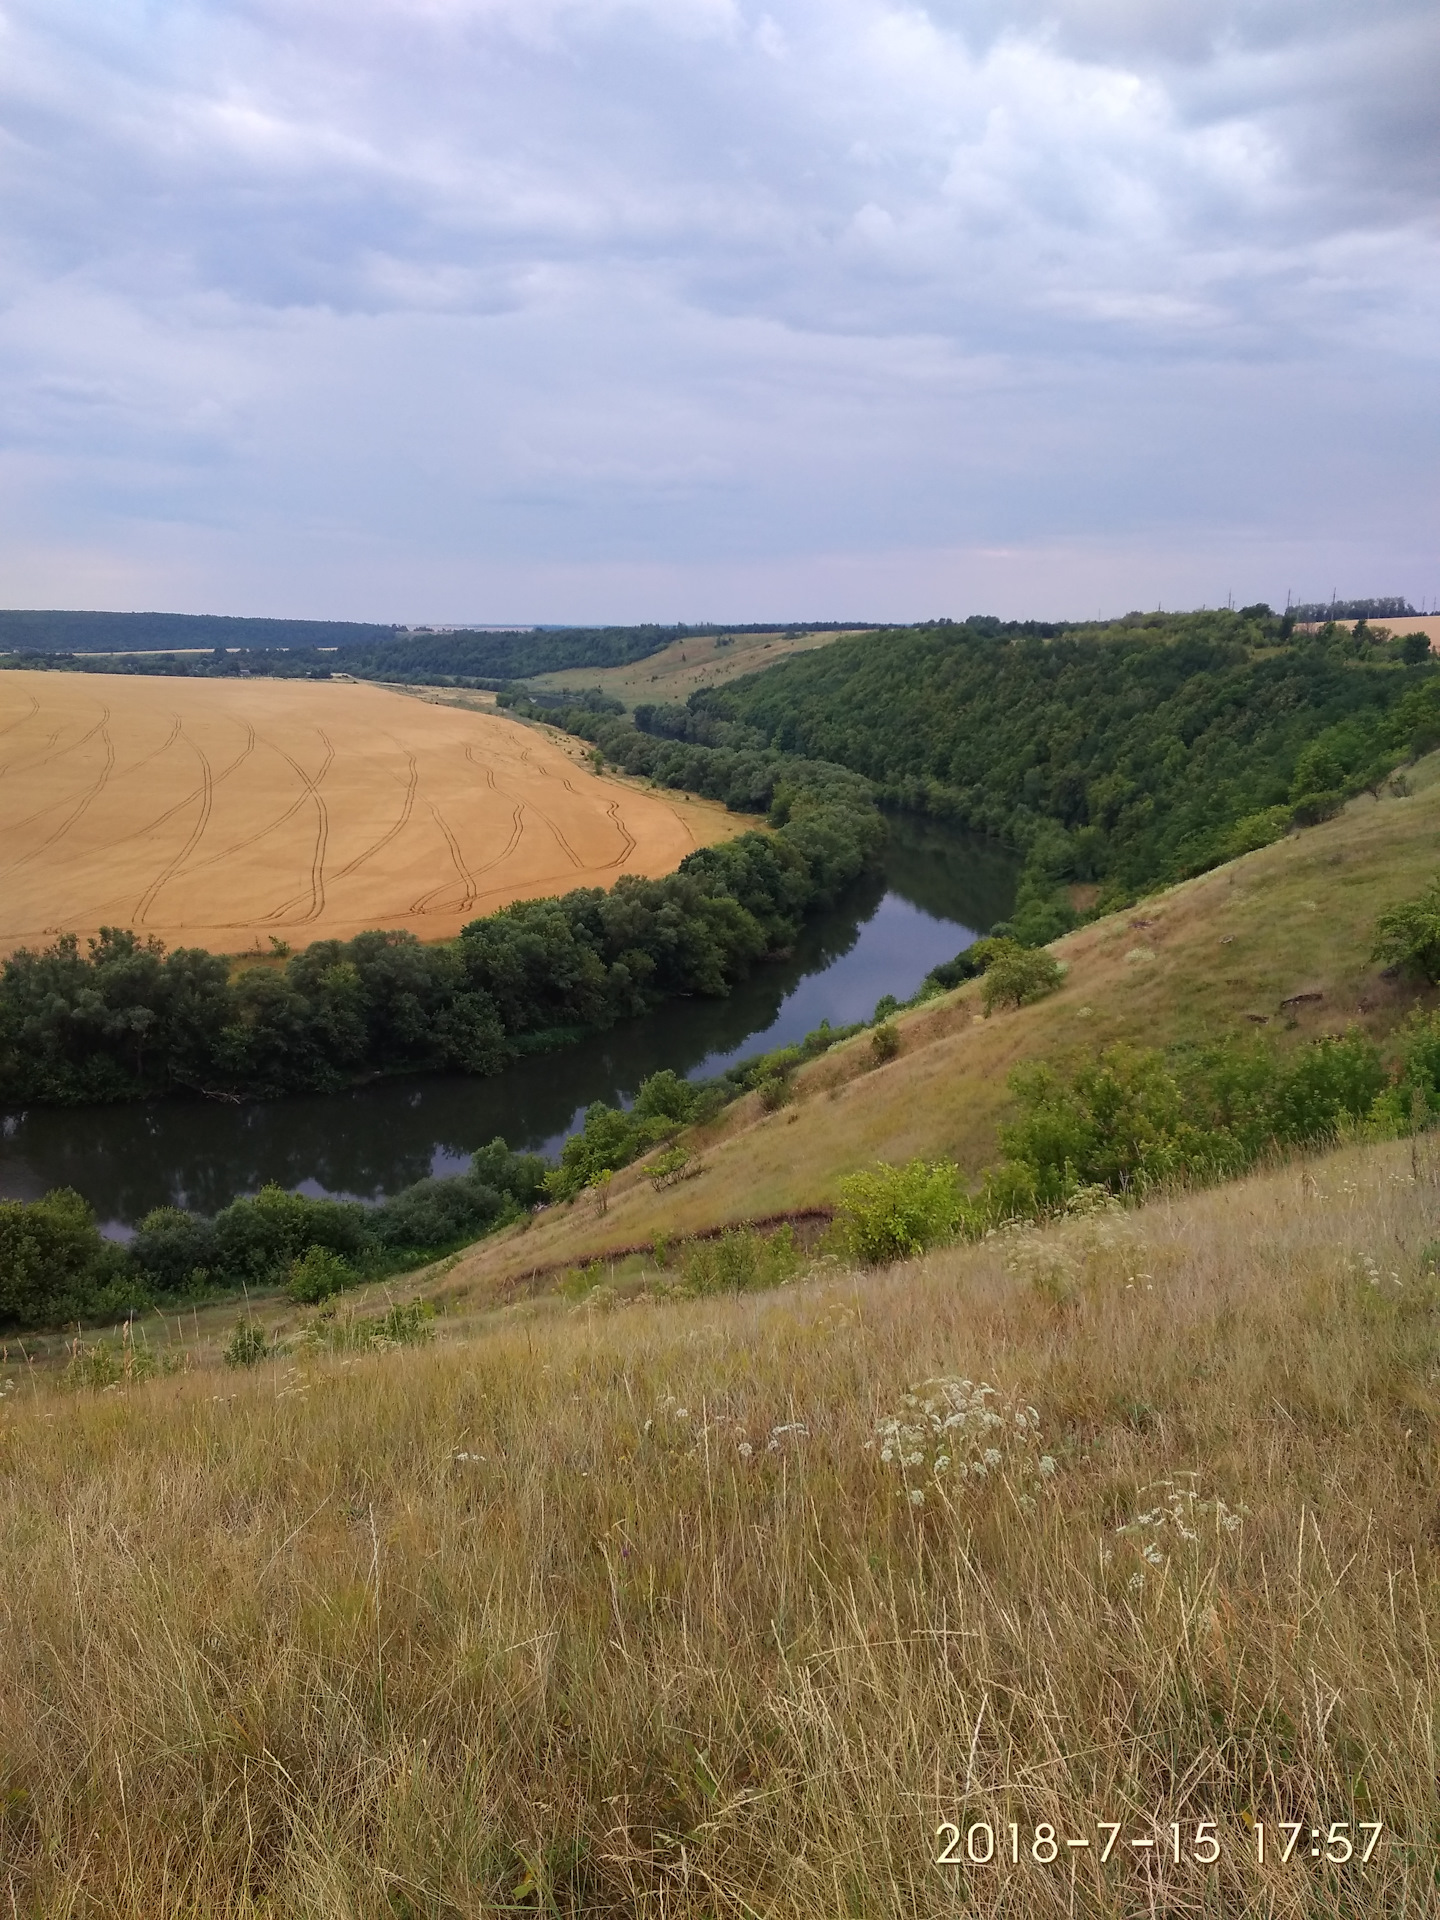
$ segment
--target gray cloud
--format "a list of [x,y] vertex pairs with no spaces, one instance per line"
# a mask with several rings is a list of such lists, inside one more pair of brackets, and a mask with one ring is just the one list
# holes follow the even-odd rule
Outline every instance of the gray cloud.
[[0,0],[0,495],[5,599],[73,605],[77,579],[207,607],[441,618],[683,616],[687,580],[715,616],[835,610],[911,614],[975,601],[1061,612],[1071,589],[1121,601],[1297,591],[1393,591],[1428,593],[1434,498],[1437,123],[1430,105],[1440,18],[1420,4],[944,0],[928,9],[858,0],[197,0],[96,9],[80,0]]

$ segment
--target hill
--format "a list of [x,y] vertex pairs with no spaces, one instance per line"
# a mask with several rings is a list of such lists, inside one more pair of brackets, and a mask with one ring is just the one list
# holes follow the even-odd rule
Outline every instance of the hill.
[[864,1035],[796,1072],[791,1104],[768,1113],[757,1095],[748,1096],[691,1143],[704,1173],[657,1193],[643,1164],[614,1175],[602,1218],[590,1198],[548,1212],[526,1228],[475,1248],[455,1275],[484,1297],[499,1296],[534,1270],[554,1273],[650,1240],[833,1205],[841,1177],[875,1159],[950,1156],[972,1178],[996,1157],[999,1124],[1011,1105],[1006,1079],[1017,1065],[1126,1041],[1140,1046],[1203,1041],[1237,1029],[1268,1034],[1282,1047],[1349,1026],[1383,1037],[1413,1004],[1413,991],[1383,976],[1369,957],[1375,917],[1397,899],[1418,893],[1434,875],[1440,822],[1440,754],[1416,765],[1408,797],[1354,800],[1336,817],[1077,930],[1051,948],[1069,969],[1060,992],[1036,1005],[983,1019],[977,981],[897,1016],[900,1056],[876,1068]]
[[1385,777],[1406,751],[1426,751],[1440,741],[1440,671],[1424,652],[1411,660],[1405,640],[1377,644],[1334,629],[1306,636],[1261,609],[1239,613],[1131,617],[1107,629],[1044,638],[992,634],[983,624],[903,631],[848,641],[690,699],[692,723],[741,725],[766,744],[839,762],[875,781],[894,802],[954,819],[1026,850],[1028,871],[1020,893],[1030,937],[1051,938],[1068,924],[1059,891],[1065,884],[1096,884],[1106,905],[1214,865],[1285,831],[1298,804],[1312,820]]
[[[867,1276],[818,1267],[779,1292],[573,1305],[560,1298],[430,1323],[376,1301],[355,1316],[305,1317],[273,1360],[230,1371],[188,1316],[131,1336],[106,1372],[80,1342],[65,1381],[13,1362],[0,1402],[0,1853],[16,1911],[178,1915],[270,1912],[349,1920],[509,1911],[575,1915],[941,1915],[1344,1914],[1357,1919],[1432,1911],[1436,1838],[1433,1624],[1437,1612],[1434,1141],[1346,1151],[1192,1198],[1075,1220]],[[1043,1285],[1057,1267],[1082,1277],[1064,1306]]]
[[589,671],[581,667],[529,676],[535,692],[598,692],[630,709],[643,702],[684,701],[693,693],[768,668],[796,654],[812,652],[864,631],[853,628],[832,629],[775,629],[684,634],[657,651],[625,664]]

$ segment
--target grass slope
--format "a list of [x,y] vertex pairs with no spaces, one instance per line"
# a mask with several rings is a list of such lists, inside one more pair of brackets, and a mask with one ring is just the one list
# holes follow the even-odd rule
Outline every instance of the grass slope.
[[536,675],[528,683],[537,689],[576,691],[595,689],[624,702],[628,709],[642,702],[683,704],[691,694],[767,668],[786,658],[820,649],[838,640],[859,637],[850,631],[808,633],[746,633],[686,636],[660,651],[633,663],[599,670],[579,667]]
[[1060,993],[1037,1005],[982,1020],[974,983],[900,1017],[900,1058],[874,1071],[864,1036],[800,1072],[794,1105],[768,1115],[753,1096],[695,1141],[705,1172],[657,1194],[641,1165],[614,1176],[603,1219],[589,1196],[474,1250],[460,1273],[483,1292],[533,1270],[579,1261],[654,1238],[828,1203],[843,1175],[878,1158],[948,1155],[973,1174],[995,1159],[997,1127],[1008,1105],[1006,1077],[1017,1063],[1118,1041],[1151,1046],[1215,1035],[1252,1021],[1285,1041],[1356,1025],[1373,1032],[1388,1031],[1411,1002],[1411,994],[1382,979],[1368,958],[1374,919],[1383,907],[1422,888],[1435,872],[1440,818],[1440,756],[1415,768],[1409,797],[1357,800],[1332,820],[1085,927],[1054,945],[1071,970]]
[[[1440,1191],[1434,1140],[1346,1152],[1186,1199],[1028,1232],[872,1276],[821,1271],[777,1294],[600,1311],[551,1299],[448,1323],[434,1348],[286,1360],[235,1376],[192,1347],[190,1373],[100,1394],[63,1392],[10,1356],[0,1415],[0,1877],[14,1914],[456,1920],[501,1912],[785,1920],[848,1916],[1415,1916],[1436,1911],[1438,1290],[1425,1256]],[[1004,1865],[939,1869],[934,1835],[941,1821],[992,1823]],[[1311,1858],[1308,1829],[1366,1820],[1386,1828],[1368,1867]],[[923,1399],[956,1406],[969,1381],[940,1480]],[[903,1468],[881,1453],[891,1416],[915,1430]],[[1281,1820],[1304,1822],[1307,1844],[1287,1866],[1278,1860]],[[1194,1861],[1200,1821],[1215,1821],[1219,1861]],[[1059,1835],[1054,1865],[1030,1857],[1042,1821]],[[1068,1274],[1070,1304],[1053,1307],[1035,1282]],[[1121,1822],[1124,1845],[1102,1866],[1103,1821]],[[1023,1835],[1020,1865],[1005,1859],[1010,1821]],[[1270,1859],[1255,1863],[1255,1821],[1268,1828]],[[1170,1863],[1170,1822],[1182,1822],[1183,1862]]]

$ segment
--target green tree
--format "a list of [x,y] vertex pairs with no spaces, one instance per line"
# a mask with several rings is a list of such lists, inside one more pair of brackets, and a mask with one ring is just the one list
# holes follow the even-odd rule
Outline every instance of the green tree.
[[1420,896],[1396,905],[1380,915],[1376,923],[1372,958],[1386,963],[1432,986],[1440,983],[1440,878],[1436,879]]

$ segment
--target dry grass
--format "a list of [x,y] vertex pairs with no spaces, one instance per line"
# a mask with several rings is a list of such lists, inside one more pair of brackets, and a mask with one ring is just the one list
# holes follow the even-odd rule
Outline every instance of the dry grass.
[[666,874],[697,845],[728,837],[748,823],[714,805],[597,776],[543,731],[492,714],[436,705],[356,682],[226,681],[7,671],[0,683],[0,953],[65,932],[93,935],[102,924],[129,926],[167,941],[233,952],[268,941],[347,937],[368,927],[407,928],[426,938],[450,937],[467,921],[517,899],[612,883],[623,872]]
[[812,651],[853,634],[836,632],[791,634],[777,632],[687,637],[640,661],[616,668],[576,668],[533,676],[527,684],[542,690],[578,690],[597,688],[631,707],[640,702],[683,704],[692,693],[765,669],[797,653]]
[[[1437,1291],[1423,1259],[1438,1201],[1435,1144],[1357,1150],[1121,1218],[1103,1215],[865,1278],[828,1269],[772,1296],[601,1309],[549,1300],[448,1328],[437,1347],[226,1374],[214,1368],[98,1396],[63,1391],[10,1359],[0,1435],[0,1912],[53,1915],[473,1916],[504,1911],[683,1916],[942,1915],[1431,1915],[1436,1899]],[[921,1506],[869,1443],[910,1386],[935,1375],[988,1383],[1040,1423],[993,1436],[1000,1463],[979,1482],[906,1469]],[[932,1865],[938,1823],[963,1817],[1095,1838],[1100,1820],[1163,1846],[959,1873]],[[1387,1825],[1372,1865],[1330,1869],[1308,1856],[1309,1827],[1370,1819]],[[1219,1865],[1168,1865],[1168,1822],[1218,1822]],[[1249,1822],[1304,1821],[1304,1856],[1256,1868]],[[1163,1505],[1172,1519],[1118,1531]]]

